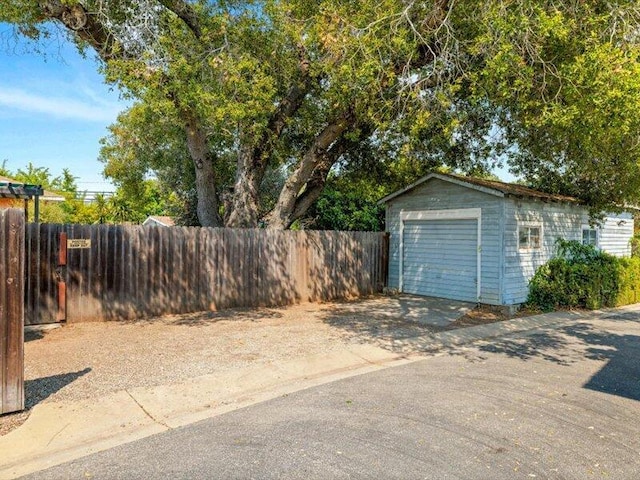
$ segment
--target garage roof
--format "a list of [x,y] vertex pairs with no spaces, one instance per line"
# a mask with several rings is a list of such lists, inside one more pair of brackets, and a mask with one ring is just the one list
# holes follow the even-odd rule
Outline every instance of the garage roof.
[[506,196],[536,198],[544,201],[565,202],[578,204],[582,202],[578,198],[563,195],[551,194],[532,189],[521,185],[477,178],[448,173],[431,173],[420,179],[410,185],[383,198],[377,203],[381,204],[387,202],[412,190],[422,184],[432,179],[437,179],[481,191],[498,196],[502,197]]

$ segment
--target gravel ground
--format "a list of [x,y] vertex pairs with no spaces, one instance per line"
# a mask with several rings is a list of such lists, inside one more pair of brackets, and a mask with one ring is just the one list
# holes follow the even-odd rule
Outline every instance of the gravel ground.
[[[95,397],[133,387],[152,386],[183,381],[189,378],[256,364],[260,365],[342,349],[349,343],[370,343],[395,351],[408,351],[403,340],[419,335],[426,335],[442,329],[417,322],[398,309],[396,298],[380,296],[361,301],[317,304],[304,304],[281,308],[244,309],[171,316],[128,322],[78,323],[47,331],[27,334],[25,346],[25,387],[28,410],[40,402],[70,401]],[[29,411],[0,417],[0,436],[23,423]]]
[[[25,336],[25,389],[27,410],[42,402],[70,401],[101,396],[128,388],[159,385],[182,381],[188,378],[239,368],[252,364],[264,364],[343,348],[345,341],[341,332],[322,321],[322,310],[330,305],[304,304],[286,308],[238,310],[169,316],[130,322],[77,323],[42,332],[31,332]],[[0,416],[0,436],[7,433],[23,423],[28,417],[28,412]]]
[[72,324],[46,333],[43,338],[25,344],[25,370],[28,407],[43,401],[63,401],[102,396],[109,393],[129,388],[159,385],[181,381],[188,378],[259,364],[266,364],[294,357],[311,355],[340,348],[343,343],[338,332],[322,322],[314,305],[301,305],[286,309],[265,309],[171,316],[129,323],[84,323]]

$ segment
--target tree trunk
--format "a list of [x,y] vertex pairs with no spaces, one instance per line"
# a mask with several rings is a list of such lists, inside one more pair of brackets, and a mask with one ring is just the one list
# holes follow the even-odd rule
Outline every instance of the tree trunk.
[[192,159],[195,171],[195,184],[197,196],[197,214],[200,224],[204,227],[222,227],[223,223],[219,213],[219,201],[216,188],[216,184],[213,160],[210,153],[206,135],[196,118],[191,114],[183,111],[182,113],[185,129],[188,150]]
[[238,157],[236,176],[229,214],[226,220],[226,226],[240,228],[249,228],[257,226],[259,218],[259,189],[267,167],[269,156],[272,152],[275,141],[280,137],[289,119],[299,110],[314,81],[309,75],[309,64],[304,49],[300,48],[300,66],[301,78],[291,86],[273,113],[266,128],[257,140],[252,138],[244,139],[245,143],[241,147]]
[[259,188],[265,172],[266,162],[255,158],[256,152],[254,148],[246,147],[240,150],[238,157],[236,176],[232,201],[230,206],[231,210],[226,220],[226,226],[234,228],[254,228],[258,225],[259,202]]
[[[317,135],[311,147],[307,150],[295,171],[291,174],[285,183],[275,206],[269,215],[268,222],[268,228],[279,229],[287,229],[295,219],[293,214],[296,209],[296,203],[303,198],[303,188],[308,185],[317,170],[322,170],[326,165],[329,155],[329,150],[335,142],[339,141],[346,130],[356,121],[350,112],[345,112],[334,121],[327,125],[321,133]],[[298,218],[303,214],[298,208]],[[311,203],[306,208],[310,207]]]
[[310,178],[307,182],[303,192],[299,194],[296,199],[294,207],[289,217],[289,223],[286,228],[289,228],[292,223],[304,216],[309,209],[321,195],[324,188],[330,171],[332,167],[347,150],[348,142],[343,135],[338,141],[333,144],[323,157],[321,161],[316,167]]
[[288,228],[297,220],[303,217],[309,209],[321,195],[326,183],[329,171],[339,156],[338,155],[330,160],[323,161],[316,169],[310,179],[307,183],[304,190],[295,201],[295,205],[288,219],[288,224],[283,228]]

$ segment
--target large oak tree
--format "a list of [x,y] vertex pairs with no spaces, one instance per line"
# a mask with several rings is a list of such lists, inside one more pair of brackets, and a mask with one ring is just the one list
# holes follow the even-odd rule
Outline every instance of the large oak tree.
[[106,77],[137,101],[112,128],[103,150],[108,172],[132,181],[150,169],[194,187],[199,223],[208,226],[253,227],[261,221],[272,228],[286,228],[303,215],[320,195],[331,169],[357,161],[361,151],[380,152],[380,161],[416,159],[430,165],[447,164],[465,169],[486,168],[497,159],[508,159],[519,173],[542,188],[570,190],[598,208],[638,200],[638,119],[634,113],[640,106],[637,44],[639,28],[636,2],[575,1],[367,0],[269,0],[252,2],[164,0],[10,0],[1,9],[0,17],[34,40],[50,31],[50,23],[57,25],[81,48],[92,48],[101,59]]

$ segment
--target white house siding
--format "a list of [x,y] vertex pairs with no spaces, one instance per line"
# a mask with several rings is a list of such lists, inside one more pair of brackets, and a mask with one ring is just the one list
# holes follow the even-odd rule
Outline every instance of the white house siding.
[[[505,305],[525,303],[528,295],[528,283],[538,268],[554,256],[557,238],[582,241],[582,227],[589,223],[588,209],[576,205],[520,199],[505,198],[504,238],[504,254],[503,273],[504,283],[503,300]],[[599,247],[612,254],[621,256],[630,254],[629,240],[633,232],[633,220],[630,214],[607,217],[599,232]],[[542,244],[540,250],[523,251],[518,248],[518,223],[523,224],[540,224],[542,228]],[[618,225],[619,220],[626,221]]]
[[400,211],[440,210],[475,208],[481,208],[481,249],[481,295],[480,302],[497,305],[501,304],[500,291],[500,278],[503,236],[501,234],[502,230],[503,198],[434,178],[406,193],[389,201],[386,210],[386,220],[387,230],[390,234],[389,287],[398,289],[399,283]]
[[624,212],[619,214],[607,216],[601,227],[599,232],[598,245],[601,249],[615,256],[631,256],[631,249],[630,240],[633,235],[634,227],[633,216],[629,213]]

